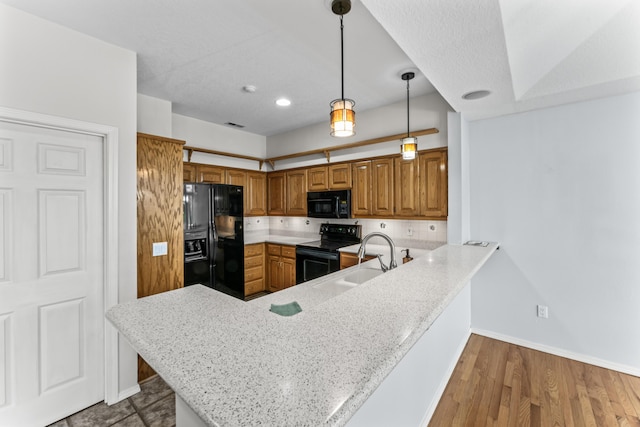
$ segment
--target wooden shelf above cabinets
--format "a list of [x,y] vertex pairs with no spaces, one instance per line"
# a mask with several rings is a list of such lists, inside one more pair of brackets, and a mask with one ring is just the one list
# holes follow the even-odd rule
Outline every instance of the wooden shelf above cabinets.
[[[327,162],[330,162],[330,158],[331,152],[382,143],[399,140],[407,136],[403,133],[351,143],[328,147],[296,153],[264,159],[273,167],[276,161],[318,154],[323,154],[326,158]],[[416,137],[426,135],[440,133],[436,127],[422,130],[413,132],[412,131],[411,136]]]
[[[268,162],[274,169],[276,161],[319,154],[324,155],[328,163],[330,160],[331,152],[388,142],[402,139],[407,135],[404,133],[371,139],[352,143],[333,146],[280,156],[263,159],[257,157],[202,148],[189,146],[184,146],[183,149],[187,151],[187,161],[190,162],[193,152],[197,152],[209,154],[243,159],[248,160],[257,161],[259,165],[259,170],[262,170],[263,163]],[[411,132],[411,136],[415,137],[439,133],[437,127]]]

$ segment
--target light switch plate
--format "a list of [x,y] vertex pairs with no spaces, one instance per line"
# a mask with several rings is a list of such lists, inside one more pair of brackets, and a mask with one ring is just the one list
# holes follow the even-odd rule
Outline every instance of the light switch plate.
[[158,243],[153,243],[152,255],[155,256],[160,256],[167,255],[168,250],[168,246],[167,242],[156,242]]

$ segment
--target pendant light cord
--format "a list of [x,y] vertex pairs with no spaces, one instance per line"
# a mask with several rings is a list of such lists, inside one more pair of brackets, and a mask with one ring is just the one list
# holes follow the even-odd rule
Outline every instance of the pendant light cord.
[[407,138],[411,137],[410,136],[409,129],[410,131],[409,112],[410,112],[409,105],[409,79],[407,79]]
[[343,15],[340,15],[340,21],[341,43],[341,96],[343,100],[345,99],[344,94],[344,52],[343,31]]

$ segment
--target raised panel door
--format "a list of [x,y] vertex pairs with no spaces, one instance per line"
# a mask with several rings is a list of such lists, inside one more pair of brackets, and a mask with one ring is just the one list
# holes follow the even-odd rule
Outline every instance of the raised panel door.
[[246,216],[263,216],[267,214],[266,197],[266,173],[262,172],[247,172],[247,185],[245,189],[246,204],[245,213]]
[[393,158],[379,159],[371,161],[372,169],[372,214],[377,216],[392,217],[394,213],[393,204]]
[[267,264],[268,275],[267,288],[272,292],[278,291],[283,289],[283,269],[281,265],[281,256],[268,255],[268,266]]
[[296,285],[296,260],[291,258],[285,258],[281,258],[282,272],[282,277],[283,283],[282,281],[283,288],[287,288]]
[[406,160],[401,157],[396,157],[394,160],[394,178],[395,188],[394,195],[395,203],[394,216],[418,216],[420,211],[419,188],[419,163],[418,159]]
[[352,166],[353,184],[351,197],[352,211],[352,215],[357,216],[361,215],[366,216],[371,215],[371,199],[372,195],[371,174],[371,161],[363,161],[361,162],[353,163]]
[[306,170],[294,170],[286,173],[286,198],[287,202],[286,207],[286,214],[294,216],[307,216],[307,199],[306,195],[307,191],[307,177]]
[[285,172],[271,172],[267,174],[267,192],[268,196],[267,205],[267,211],[268,215],[285,215],[286,204],[285,199],[286,194],[285,179]]
[[186,163],[183,163],[183,181],[186,182],[195,182],[196,180],[196,165],[188,163],[184,162]]
[[206,165],[198,164],[196,167],[196,182],[208,183],[217,184],[225,184],[225,168],[211,165]]
[[239,186],[246,187],[247,176],[247,172],[245,170],[231,169],[227,169],[225,173],[226,177],[226,184]]
[[432,218],[446,218],[448,213],[448,193],[447,162],[447,152],[443,150],[438,150],[420,153],[419,157],[420,167],[420,214]]
[[345,164],[331,165],[328,168],[328,174],[329,182],[328,184],[330,189],[347,189],[352,187],[351,170],[351,164],[347,163],[343,163]]
[[328,170],[326,166],[322,166],[318,167],[309,168],[307,171],[308,191],[321,191],[329,189],[328,180]]
[[[103,139],[97,136],[11,123],[0,121],[0,270],[0,426],[47,425],[104,399],[104,292],[105,284],[104,261],[104,197]],[[174,177],[180,179],[179,170]]]

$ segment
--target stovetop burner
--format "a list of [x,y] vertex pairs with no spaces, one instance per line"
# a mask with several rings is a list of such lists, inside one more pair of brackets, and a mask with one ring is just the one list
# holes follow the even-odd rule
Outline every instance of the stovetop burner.
[[361,239],[361,226],[352,224],[331,224],[327,223],[321,225],[320,229],[321,239],[316,241],[306,242],[296,245],[299,247],[303,247],[316,249],[331,252],[335,252],[340,248],[360,243]]

